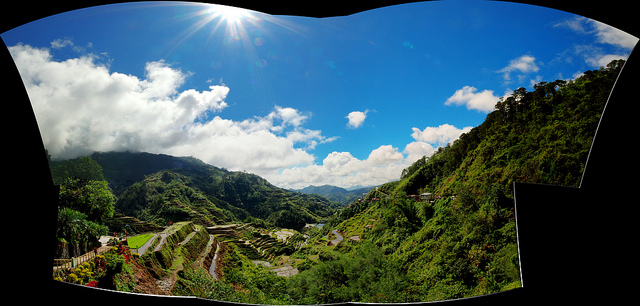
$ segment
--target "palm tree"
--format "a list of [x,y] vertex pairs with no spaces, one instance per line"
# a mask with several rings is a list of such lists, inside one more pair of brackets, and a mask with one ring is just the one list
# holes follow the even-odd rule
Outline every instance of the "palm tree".
[[[58,214],[58,225],[56,235],[61,248],[57,252],[62,258],[69,257],[71,254],[79,256],[81,244],[86,247],[86,244],[94,240],[101,235],[106,234],[107,230],[106,226],[87,220],[87,215],[72,209],[64,207],[59,209]],[[67,246],[73,246],[73,252],[67,249]]]

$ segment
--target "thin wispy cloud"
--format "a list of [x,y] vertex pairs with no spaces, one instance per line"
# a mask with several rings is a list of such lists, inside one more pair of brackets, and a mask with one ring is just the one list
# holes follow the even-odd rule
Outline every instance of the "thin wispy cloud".
[[[575,33],[594,37],[594,42],[589,44],[582,43],[574,45],[572,54],[583,58],[584,62],[595,68],[604,66],[614,59],[626,59],[630,51],[635,47],[638,42],[638,38],[618,29],[592,19],[576,16],[576,17],[556,23],[553,27],[569,29]],[[603,45],[613,46],[615,53],[611,53],[612,49],[604,50]],[[562,52],[564,58],[571,59],[567,50]]]
[[[539,68],[536,62],[536,58],[532,56],[528,55],[524,55],[514,59],[510,60],[507,66],[497,71],[498,73],[502,73],[504,81],[508,84],[512,81],[512,73],[528,74],[534,72],[538,72]],[[522,81],[522,78],[519,80]]]

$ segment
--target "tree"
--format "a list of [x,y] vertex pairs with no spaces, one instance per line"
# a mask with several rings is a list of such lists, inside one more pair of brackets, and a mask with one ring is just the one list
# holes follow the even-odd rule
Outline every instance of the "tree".
[[54,184],[61,184],[65,179],[70,177],[88,180],[104,181],[104,178],[102,168],[98,163],[89,156],[85,156],[66,161],[55,165],[54,164],[50,164],[51,171]]
[[108,187],[106,181],[96,181],[73,178],[66,178],[60,186],[60,206],[70,208],[86,215],[89,221],[94,221],[100,223],[104,222],[106,218],[113,216],[114,210],[115,199]]
[[[86,251],[88,244],[95,242],[100,235],[106,234],[107,230],[106,226],[88,220],[87,215],[67,207],[62,207],[58,209],[56,237],[61,244],[57,254],[63,254],[62,257],[79,255],[81,253]],[[73,247],[70,251],[62,249],[68,247],[61,242],[67,242],[69,246]],[[80,250],[83,245],[84,247],[84,251]]]

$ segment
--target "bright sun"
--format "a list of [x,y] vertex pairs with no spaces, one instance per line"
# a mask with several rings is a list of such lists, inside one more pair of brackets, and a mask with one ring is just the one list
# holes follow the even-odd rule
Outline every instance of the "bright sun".
[[241,21],[245,17],[249,15],[247,10],[235,7],[219,5],[210,11],[215,15],[219,16],[223,19],[228,23],[237,23]]

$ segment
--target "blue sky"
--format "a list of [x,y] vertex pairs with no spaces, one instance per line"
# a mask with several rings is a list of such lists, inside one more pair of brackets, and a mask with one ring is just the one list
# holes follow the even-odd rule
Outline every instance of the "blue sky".
[[512,3],[480,1],[441,1],[398,5],[366,11],[348,16],[321,18],[273,15],[212,5],[159,2],[108,5],[77,10],[38,20],[1,34],[18,67],[30,97],[46,148],[54,158],[65,159],[100,151],[132,150],[196,157],[216,166],[255,173],[284,188],[301,188],[311,185],[331,184],[343,187],[375,185],[398,179],[402,170],[420,157],[431,153],[482,122],[499,98],[522,86],[528,89],[540,81],[569,80],[618,58],[626,58],[637,42],[637,38],[593,20],[551,9]]

